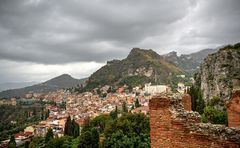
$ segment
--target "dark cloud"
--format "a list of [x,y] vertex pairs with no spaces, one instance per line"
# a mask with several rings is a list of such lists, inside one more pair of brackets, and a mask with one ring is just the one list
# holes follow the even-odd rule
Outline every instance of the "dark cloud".
[[165,3],[162,1],[156,1],[151,3],[147,3],[143,0],[137,1],[127,1],[115,2],[108,0],[100,1],[96,0],[90,1],[46,1],[42,0],[19,1],[7,0],[1,2],[0,19],[0,28],[4,33],[0,36],[2,43],[0,47],[0,58],[5,59],[36,62],[38,63],[55,64],[68,62],[85,61],[105,61],[112,58],[121,58],[129,52],[130,48],[137,45],[147,37],[163,34],[167,31],[169,25],[183,18],[188,14],[189,8],[192,4],[188,1]]
[[213,48],[220,45],[231,43],[239,42],[240,36],[240,15],[240,0],[183,0],[179,1],[173,0],[160,0],[156,1],[136,0],[123,0],[119,1],[107,0],[93,0],[89,1],[81,0],[0,0],[0,58],[6,62],[0,64],[1,67],[7,62],[12,62],[16,61],[23,64],[30,63],[34,64],[55,65],[80,62],[90,62],[103,63],[107,60],[126,57],[131,48],[136,47],[153,49],[159,53],[166,53],[173,50],[183,53],[193,52],[205,48]]

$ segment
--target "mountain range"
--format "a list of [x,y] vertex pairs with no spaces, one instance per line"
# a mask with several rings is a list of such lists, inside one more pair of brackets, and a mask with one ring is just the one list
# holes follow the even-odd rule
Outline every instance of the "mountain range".
[[[150,49],[149,50],[137,48],[133,48],[129,54],[125,59],[121,60],[116,60],[108,61],[107,64],[95,72],[88,79],[75,79],[70,76],[67,73],[42,83],[22,88],[7,90],[0,92],[0,97],[5,97],[22,96],[29,92],[47,92],[56,90],[56,89],[73,87],[79,84],[82,84],[86,82],[86,88],[90,90],[90,89],[105,85],[105,84],[112,85],[121,85],[126,84],[133,85],[143,84],[147,82],[150,82],[159,84],[163,83],[167,83],[171,81],[172,77],[178,74],[182,74],[195,73],[199,69],[200,65],[205,57],[209,54],[216,52],[219,49],[205,49],[194,53],[188,54],[184,54],[179,56],[174,51],[164,55],[159,55],[154,51]],[[17,87],[13,83],[11,86]],[[2,85],[2,87],[10,87],[6,86]]]
[[215,48],[217,49],[204,49],[200,51],[194,53],[188,54],[183,54],[179,56],[178,57],[177,52],[173,51],[167,54],[163,55],[164,59],[166,59],[168,61],[173,63],[187,72],[192,74],[199,70],[201,64],[205,57],[210,54],[217,52],[219,48]]
[[3,98],[7,98],[17,96],[17,97],[22,96],[23,96],[27,93],[32,92],[40,93],[53,91],[57,90],[57,89],[74,87],[78,85],[84,84],[86,80],[85,78],[83,79],[76,79],[67,74],[64,74],[59,76],[42,83],[26,87],[17,89],[12,89],[0,92],[0,97]]
[[40,83],[38,82],[7,82],[5,83],[0,83],[0,92],[5,90],[14,89],[21,88],[34,85]]

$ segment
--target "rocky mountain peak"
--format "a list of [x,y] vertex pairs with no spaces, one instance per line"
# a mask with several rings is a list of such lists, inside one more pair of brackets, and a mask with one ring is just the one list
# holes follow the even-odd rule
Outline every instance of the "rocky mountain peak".
[[129,85],[134,86],[141,84],[152,82],[159,83],[166,83],[170,77],[174,74],[179,74],[184,72],[179,68],[175,65],[165,60],[159,55],[154,51],[150,49],[149,50],[137,48],[133,48],[129,54],[125,59],[121,60],[116,60],[107,62],[107,64],[98,70],[89,77],[88,83],[86,87],[89,89],[95,88],[99,86],[106,85],[118,85],[125,84]]
[[160,55],[156,53],[156,52],[151,49],[146,50],[148,49],[133,48],[130,52],[128,56],[127,55],[127,59],[138,58],[154,58],[152,59],[160,58]]

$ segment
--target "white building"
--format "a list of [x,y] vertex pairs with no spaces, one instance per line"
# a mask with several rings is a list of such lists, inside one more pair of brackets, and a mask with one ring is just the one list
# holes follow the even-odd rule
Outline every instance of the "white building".
[[185,83],[180,83],[182,82],[178,83],[178,86],[177,91],[182,94],[184,94],[187,88],[186,87],[184,84]]
[[151,85],[151,83],[147,83],[149,84],[145,84],[145,89],[144,87],[145,93],[151,94],[151,95],[165,92],[169,91],[169,87],[165,85]]

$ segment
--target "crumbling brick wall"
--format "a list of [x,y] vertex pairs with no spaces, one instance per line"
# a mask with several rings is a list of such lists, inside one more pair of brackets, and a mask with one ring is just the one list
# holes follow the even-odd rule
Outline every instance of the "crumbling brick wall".
[[182,99],[183,106],[186,111],[191,111],[192,109],[191,96],[188,94],[183,94]]
[[228,126],[231,127],[235,127],[240,128],[240,90],[235,90],[237,91],[234,91],[231,98],[227,104],[228,120]]
[[157,148],[161,147],[165,148],[179,147],[185,148],[186,147],[194,148],[199,147],[203,147],[209,148],[207,147],[219,148],[224,147],[235,148],[239,147],[240,141],[240,129],[235,129],[226,127],[222,125],[218,125],[206,124],[200,123],[200,116],[197,112],[193,112],[185,111],[183,107],[182,101],[182,97],[178,94],[163,94],[160,96],[156,96],[151,99],[149,103],[150,113],[150,124],[151,132],[150,130],[151,146],[153,148]]

